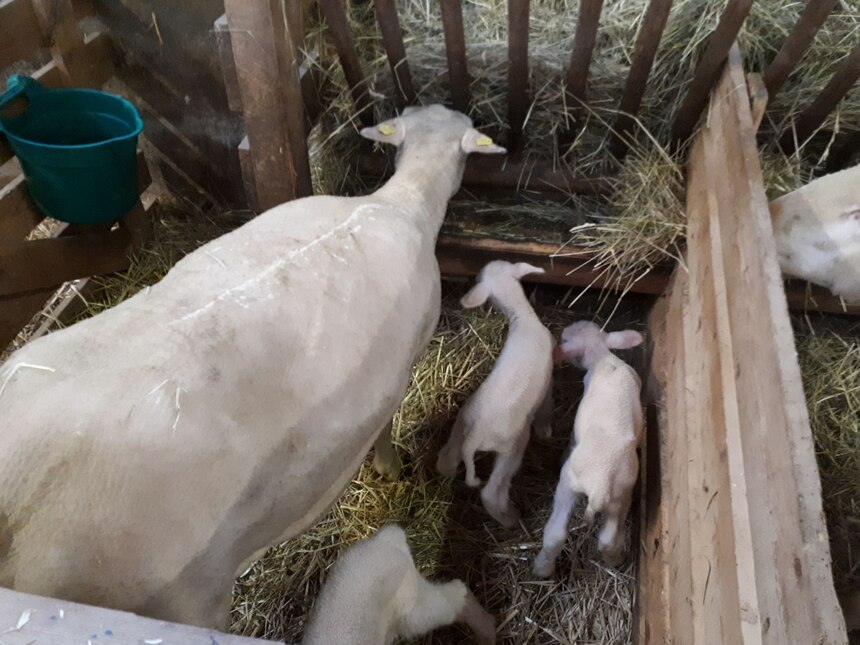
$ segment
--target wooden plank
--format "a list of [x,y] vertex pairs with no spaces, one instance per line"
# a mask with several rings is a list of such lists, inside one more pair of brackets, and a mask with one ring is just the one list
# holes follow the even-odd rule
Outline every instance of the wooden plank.
[[0,70],[15,62],[32,58],[40,48],[46,45],[37,17],[30,0],[0,0]]
[[836,5],[839,0],[809,0],[806,5],[797,22],[775,57],[763,72],[763,79],[769,95],[772,101],[814,40],[816,34]]
[[23,240],[44,218],[30,198],[23,175],[19,175],[0,190],[0,240]]
[[718,79],[721,70],[731,48],[752,6],[753,0],[729,0],[717,26],[709,38],[707,46],[698,64],[693,78],[689,86],[686,97],[675,119],[673,126],[673,136],[677,143],[686,141],[692,134],[707,103],[710,91]]
[[[279,73],[279,85],[285,111],[284,120],[286,128],[287,146],[282,152],[289,175],[293,193],[291,199],[305,197],[313,194],[312,182],[305,127],[304,104],[300,79],[300,59],[298,49],[298,41],[294,40],[295,35],[302,23],[292,26],[286,21],[289,14],[295,19],[295,10],[285,13],[282,0],[269,0],[269,7],[273,29],[274,41]],[[304,41],[304,33],[299,40]]]
[[618,158],[622,158],[626,153],[628,146],[625,135],[634,124],[634,116],[638,113],[647,84],[672,5],[672,0],[650,0],[634,46],[630,70],[619,107],[619,112],[613,128],[614,134],[610,150]]
[[580,0],[578,17],[574,41],[565,81],[565,87],[567,108],[574,114],[581,113],[586,103],[588,76],[601,13],[603,5],[603,0]]
[[445,37],[446,51],[453,104],[454,108],[464,113],[468,113],[470,101],[470,80],[467,65],[461,0],[440,0],[441,15]]
[[796,118],[794,128],[786,131],[780,141],[783,152],[790,153],[794,152],[798,144],[804,143],[824,122],[828,116],[860,77],[860,43],[858,43],[849,55],[842,59],[836,71],[822,91],[810,105]]
[[719,537],[731,541],[737,557],[737,578],[744,642],[781,643],[842,643],[848,640],[833,586],[829,555],[815,455],[773,236],[738,49],[734,48],[725,74],[716,89],[708,117],[709,128],[701,134],[708,157],[706,170],[690,170],[705,175],[714,201],[709,216],[713,239],[711,250],[721,368],[721,389],[726,431],[725,462],[732,485],[723,491],[731,497],[733,533]]
[[529,0],[508,0],[508,124],[509,128],[507,146],[509,154],[515,157],[519,155],[524,145],[523,129],[529,105],[528,94],[529,79],[528,56],[529,24]]
[[[464,189],[482,188],[493,189],[501,189],[505,188],[563,194],[577,193],[590,194],[608,194],[612,188],[608,178],[596,177],[591,178],[576,176],[566,168],[553,169],[551,165],[513,162],[503,156],[473,156],[467,159],[462,185]],[[388,157],[382,154],[362,151],[358,158],[358,172],[368,177],[382,178],[390,176],[394,171]]]
[[289,156],[283,153],[290,148],[287,123],[287,106],[284,101],[284,89],[270,4],[270,0],[225,0],[225,8],[231,30],[231,40],[242,99],[246,132],[249,139],[259,208],[265,210],[295,198],[294,169],[289,166]]
[[229,109],[235,112],[242,112],[241,94],[233,54],[228,20],[226,14],[222,14],[214,23],[214,28],[221,67],[224,78],[225,89]]
[[348,84],[350,88],[359,121],[365,126],[373,126],[374,118],[372,105],[367,89],[365,76],[358,58],[351,30],[348,23],[342,0],[319,0],[319,5],[327,24],[328,33],[333,41]]
[[412,83],[412,79],[407,60],[401,28],[394,0],[374,0],[374,4],[377,22],[381,31],[383,43],[394,79],[395,89],[395,103],[400,111],[406,106],[417,102],[417,97]]
[[0,245],[0,296],[20,294],[53,287],[67,281],[102,273],[110,273],[126,269],[129,265],[128,253],[132,239],[126,228],[119,228],[104,234],[74,235],[30,241],[3,241]]
[[70,85],[76,87],[86,86],[92,61],[89,60],[82,34],[79,30],[72,0],[31,0],[45,38],[50,39],[52,56],[55,63],[69,80]]
[[0,297],[0,348],[0,352],[11,344],[21,331],[44,306],[48,300],[60,285],[58,284],[52,288],[27,294],[7,297]]
[[96,607],[17,592],[0,588],[0,624],[14,628],[27,611],[28,621],[19,629],[4,637],[9,639],[10,643],[49,643],[53,645],[81,645],[89,640],[95,643],[104,641],[129,644],[148,643],[162,643],[169,645],[273,645],[273,641],[231,635],[209,629],[171,623],[138,616],[127,612]]

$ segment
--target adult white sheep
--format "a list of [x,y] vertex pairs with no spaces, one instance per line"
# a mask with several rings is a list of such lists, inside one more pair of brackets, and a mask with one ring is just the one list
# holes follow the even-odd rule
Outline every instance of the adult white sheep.
[[402,116],[361,132],[368,138],[400,147],[396,173],[380,190],[361,198],[316,196],[280,205],[185,257],[158,284],[104,313],[24,346],[0,370],[0,585],[18,590],[137,612],[147,616],[204,626],[226,627],[233,578],[267,548],[306,529],[337,499],[378,437],[377,465],[391,475],[398,469],[385,428],[402,399],[414,360],[423,351],[438,321],[441,282],[433,248],[449,199],[459,187],[468,152],[505,152],[474,129],[469,118],[440,106],[406,109]]
[[456,623],[468,624],[480,645],[493,645],[495,641],[495,621],[460,579],[439,583],[428,582],[417,570],[403,530],[394,524],[381,529],[372,537],[352,545],[338,560],[327,579],[316,601],[302,641],[303,645],[331,645],[335,644],[390,645],[397,638],[415,638],[438,628]]
[[826,287],[833,293],[850,302],[860,303],[860,164],[848,169],[818,178],[805,186],[771,202],[770,208],[780,267],[784,274],[804,279]]

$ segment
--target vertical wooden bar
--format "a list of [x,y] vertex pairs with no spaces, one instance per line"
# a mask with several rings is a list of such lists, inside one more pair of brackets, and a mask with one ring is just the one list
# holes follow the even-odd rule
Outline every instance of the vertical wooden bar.
[[406,56],[401,29],[394,0],[374,0],[375,12],[382,36],[384,46],[395,83],[395,101],[400,111],[407,105],[414,104],[417,100]]
[[508,115],[509,129],[507,145],[510,154],[516,155],[521,152],[523,145],[523,128],[528,109],[528,75],[529,0],[508,0],[509,60],[508,83]]
[[619,112],[614,125],[614,136],[611,146],[611,152],[618,158],[622,158],[628,149],[624,136],[633,125],[633,118],[639,110],[663,32],[665,28],[672,5],[672,0],[650,0],[634,46],[631,67],[619,107]]
[[805,142],[824,122],[827,117],[860,77],[860,42],[849,55],[842,60],[833,76],[818,96],[796,119],[794,129],[786,132],[780,140],[780,144],[784,152],[790,153],[795,150],[796,144]]
[[88,87],[88,70],[91,64],[88,60],[83,37],[78,28],[74,9],[71,0],[31,0],[34,9],[45,37],[50,40],[53,60],[66,78],[71,87]]
[[287,127],[289,106],[284,102],[284,87],[269,0],[225,0],[224,5],[230,28],[231,41],[250,151],[258,210],[263,211],[296,197],[295,169],[290,166],[288,152],[291,148]]
[[[305,130],[304,103],[302,94],[299,69],[300,65],[298,42],[303,41],[305,35],[299,31],[304,26],[300,15],[297,18],[295,9],[302,9],[298,3],[283,3],[279,0],[269,0],[275,47],[279,71],[279,79],[285,111],[288,148],[284,152],[294,188],[295,198],[305,197],[313,194],[312,182]],[[291,26],[288,21],[288,16],[296,20],[298,25]],[[285,9],[286,5],[291,5],[293,9]]]
[[318,0],[320,8],[327,23],[329,34],[333,41],[355,104],[357,115],[362,124],[366,126],[372,125],[374,120],[372,107],[367,90],[365,77],[361,67],[355,47],[354,40],[347,19],[342,0]]
[[588,76],[600,17],[604,0],[580,0],[579,14],[572,51],[565,82],[568,107],[573,109],[574,113],[581,111],[586,101]]
[[763,77],[771,102],[778,93],[791,72],[800,61],[804,54],[812,43],[816,34],[832,11],[838,0],[809,0],[794,27],[773,60],[764,71]]
[[470,96],[469,86],[470,82],[467,67],[461,0],[440,0],[440,6],[446,45],[446,51],[449,73],[449,79],[454,107],[461,112],[467,113],[469,108]]
[[721,70],[731,48],[752,6],[753,0],[730,0],[709,40],[705,51],[697,67],[686,97],[676,117],[673,127],[673,136],[677,143],[686,141],[691,135],[707,103],[710,91],[718,79]]

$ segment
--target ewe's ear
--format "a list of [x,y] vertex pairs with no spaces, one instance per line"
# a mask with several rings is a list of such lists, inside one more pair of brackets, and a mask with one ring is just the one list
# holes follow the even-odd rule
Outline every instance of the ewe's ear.
[[360,133],[363,137],[373,141],[399,146],[402,144],[405,138],[405,126],[400,118],[395,118],[383,122],[375,126],[363,128]]
[[542,274],[546,272],[543,268],[537,267],[525,262],[520,262],[513,265],[513,274],[516,279],[520,280],[527,275],[532,274]]
[[493,143],[491,138],[481,133],[477,129],[470,128],[463,136],[461,143],[462,150],[467,154],[473,153],[490,154],[506,154],[506,149]]
[[632,330],[623,330],[625,331],[613,332],[608,333],[606,337],[606,344],[611,349],[626,349],[638,346],[642,343],[644,339],[640,333]]
[[474,308],[483,305],[489,296],[489,289],[487,285],[483,283],[478,283],[465,295],[461,299],[461,305],[467,309]]

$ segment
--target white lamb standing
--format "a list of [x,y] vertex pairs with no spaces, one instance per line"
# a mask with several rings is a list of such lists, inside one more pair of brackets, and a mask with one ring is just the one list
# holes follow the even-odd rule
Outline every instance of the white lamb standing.
[[529,438],[529,428],[533,425],[538,436],[547,437],[551,434],[552,396],[552,355],[554,340],[548,329],[542,324],[529,303],[519,281],[526,275],[545,271],[526,263],[513,264],[503,261],[494,261],[486,265],[478,275],[477,284],[462,298],[461,303],[466,308],[478,307],[488,300],[511,320],[505,344],[490,374],[459,412],[449,439],[438,455],[437,470],[446,476],[454,476],[460,462],[465,461],[467,485],[477,488],[481,483],[475,474],[474,456],[477,451],[494,451],[496,455],[493,471],[480,496],[488,513],[502,525],[509,528],[518,522],[519,512],[510,502],[509,492],[512,479],[520,467]]
[[330,645],[334,644],[389,645],[399,638],[415,638],[438,628],[457,623],[465,623],[470,627],[481,645],[493,645],[495,641],[495,620],[483,608],[463,582],[458,579],[443,583],[434,583],[425,579],[417,570],[403,531],[399,526],[390,525],[378,530],[375,535],[352,546],[340,556],[317,598],[302,641],[303,645]]
[[378,468],[392,476],[399,468],[387,428],[406,390],[414,360],[423,352],[438,322],[441,277],[433,248],[450,198],[458,189],[469,152],[504,152],[473,128],[468,117],[440,106],[407,109],[400,117],[361,132],[367,138],[399,146],[396,174],[374,194],[361,197],[315,196],[282,204],[186,256],[157,284],[104,313],[30,343],[12,355],[0,370],[0,586],[202,626],[227,626],[233,579],[268,548],[306,530],[337,500],[376,441]]
[[849,302],[860,303],[860,164],[853,167],[816,179],[805,186],[771,202],[770,209],[780,267],[784,274],[806,280],[826,287],[833,293]]
[[609,350],[635,347],[644,340],[638,332],[630,330],[606,333],[591,321],[579,321],[567,327],[562,334],[562,342],[555,352],[556,360],[568,360],[586,371],[583,396],[578,408],[573,429],[575,444],[564,464],[555,494],[552,514],[544,529],[542,549],[534,563],[533,572],[540,577],[551,577],[558,556],[567,537],[569,519],[574,506],[582,495],[588,496],[585,519],[591,524],[598,512],[605,517],[598,539],[599,550],[610,565],[616,566],[624,560],[624,526],[638,472],[637,448],[641,435],[644,421],[640,398],[641,381],[633,369]]

